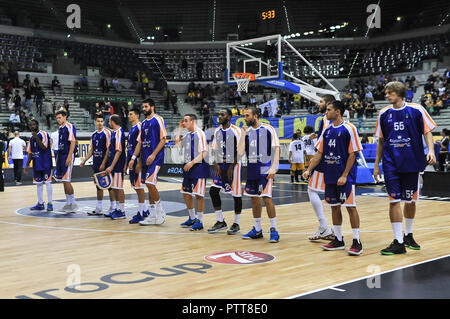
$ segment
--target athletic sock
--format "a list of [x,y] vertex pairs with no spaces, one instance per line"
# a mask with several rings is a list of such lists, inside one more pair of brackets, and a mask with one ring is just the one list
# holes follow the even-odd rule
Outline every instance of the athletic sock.
[[146,204],[142,203],[138,203],[138,211],[139,213],[143,213],[144,211],[144,205]]
[[202,222],[203,214],[203,212],[197,212],[197,219],[201,221],[199,222]]
[[254,218],[254,224],[255,230],[259,232],[260,231],[262,230],[261,222],[261,218]]
[[217,217],[217,219],[219,222],[223,222],[223,215],[222,210],[216,210],[215,213]]
[[100,210],[101,212],[102,208],[102,200],[97,200],[97,207],[96,205],[97,210]]
[[407,235],[411,233],[412,233],[413,228],[414,218],[410,219],[411,218],[404,218],[405,222],[405,235]]
[[150,213],[149,216],[155,218],[156,216],[156,205],[154,204],[150,204],[150,210],[149,208]]
[[272,218],[269,219],[271,227],[276,228],[277,224],[276,219],[276,217]]
[[188,209],[189,214],[189,218],[193,220],[194,219],[196,218],[195,208],[191,209]]
[[47,195],[48,203],[52,203],[52,184],[49,182],[46,183]]
[[66,199],[66,204],[69,205],[70,205],[71,201],[70,203],[70,195],[66,194],[65,193]]
[[308,189],[308,195],[314,211],[319,222],[321,228],[324,229],[328,228],[328,226],[324,215],[322,202],[319,196],[318,192],[314,191],[315,190]]
[[125,212],[125,211],[124,207],[125,203],[119,203],[119,210],[123,212]]
[[337,239],[337,240],[342,241],[342,226],[340,225],[333,225],[333,230],[335,235]]
[[73,205],[74,205],[76,204],[75,199],[75,197],[73,193],[72,195],[68,195],[69,197],[69,201],[70,201],[69,203]]
[[38,202],[39,204],[43,204],[44,203],[43,196],[43,184],[37,184],[37,192]]
[[352,228],[353,235],[353,239],[355,239],[359,242],[358,243],[360,242],[359,235],[360,229],[358,228]]
[[235,224],[239,224],[240,222],[241,214],[235,214],[234,217],[234,222]]
[[403,243],[402,230],[402,223],[400,222],[394,222],[390,224],[392,224],[392,227],[394,234],[395,239],[401,244]]

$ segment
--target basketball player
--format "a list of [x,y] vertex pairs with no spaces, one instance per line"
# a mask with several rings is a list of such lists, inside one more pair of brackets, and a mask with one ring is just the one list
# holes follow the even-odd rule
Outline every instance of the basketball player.
[[214,133],[212,146],[214,151],[214,164],[215,172],[210,191],[210,195],[217,218],[217,223],[211,228],[207,232],[214,233],[227,228],[227,225],[223,217],[221,206],[221,199],[219,193],[220,191],[233,196],[234,202],[234,222],[226,234],[232,235],[239,233],[240,229],[239,225],[242,208],[242,196],[241,173],[241,162],[237,160],[237,147],[241,134],[240,128],[230,123],[232,115],[231,109],[224,109],[219,112],[218,117],[219,126]]
[[[323,163],[319,163],[314,170],[310,169],[308,170],[313,173],[309,176],[303,174],[303,178],[306,179],[309,177],[308,188],[308,194],[310,201],[319,223],[319,227],[315,234],[314,234],[307,239],[314,241],[321,239],[326,240],[332,240],[334,237],[333,231],[329,228],[324,215],[322,202],[318,193],[324,193],[325,187],[323,172],[324,168]],[[325,95],[320,99],[319,106],[319,111],[323,114],[323,119],[319,123],[319,128],[317,133],[317,137],[320,137],[324,129],[330,125],[330,121],[327,117],[326,111],[327,109],[327,104],[336,100],[333,95]],[[315,136],[310,134],[310,138]]]
[[[94,174],[101,172],[103,172],[108,165],[108,155],[111,138],[111,133],[108,129],[104,127],[104,119],[103,115],[96,115],[95,122],[97,129],[92,135],[90,141],[89,150],[85,158],[80,162],[80,167],[84,167],[85,164],[90,157],[93,156],[93,162],[92,169]],[[89,215],[102,215],[103,199],[104,191],[97,186],[97,204],[95,210],[87,213]],[[111,213],[116,207],[113,205],[115,204],[114,193],[110,187],[109,189],[110,207],[108,213]]]
[[267,213],[271,224],[270,231],[270,242],[274,243],[278,242],[280,237],[276,229],[276,214],[275,207],[272,200],[272,186],[276,171],[278,167],[280,152],[280,146],[277,134],[273,127],[259,121],[259,108],[251,107],[244,111],[244,119],[247,126],[242,128],[242,136],[238,148],[238,155],[242,157],[245,151],[247,158],[247,179],[245,187],[244,194],[252,198],[252,204],[254,223],[254,227],[246,234],[241,237],[244,239],[254,239],[263,238],[261,222],[261,214],[262,210],[261,201],[261,197],[265,205]]
[[[204,210],[204,199],[206,188],[206,180],[209,176],[209,164],[205,161],[208,151],[208,147],[205,133],[196,125],[197,118],[195,114],[186,114],[183,120],[180,121],[179,128],[176,139],[176,146],[183,146],[184,152],[183,182],[181,190],[189,213],[189,218],[179,226],[186,228],[190,228],[190,230],[195,231],[203,229],[202,219]],[[187,129],[188,133],[183,136],[180,135],[183,129]],[[194,195],[197,203],[197,214],[194,205]]]
[[27,150],[28,158],[24,171],[26,175],[31,161],[33,161],[33,182],[37,187],[37,191],[38,203],[34,206],[29,209],[31,210],[45,210],[43,195],[43,184],[46,184],[47,192],[47,211],[53,211],[52,198],[52,186],[51,182],[52,174],[52,155],[51,150],[50,135],[46,132],[42,130],[39,130],[39,123],[34,119],[30,121],[30,127],[32,135],[29,142]]
[[[141,122],[139,121],[141,112],[139,107],[137,106],[129,111],[128,117],[132,127],[129,132],[128,136],[127,151],[127,160],[129,172],[130,183],[136,192],[138,197],[138,213],[128,222],[131,224],[137,224],[150,214],[145,206],[145,187],[142,182],[141,173],[141,160],[136,158],[140,155],[141,147],[141,143],[138,141],[141,134]],[[129,163],[133,160],[133,164]]]
[[[141,133],[137,140],[141,145],[141,183],[146,185],[148,190],[148,195],[150,206],[149,214],[138,223],[143,226],[150,225],[162,225],[165,221],[165,213],[162,207],[159,193],[156,187],[157,181],[158,173],[164,162],[164,148],[166,141],[167,134],[164,119],[155,112],[155,102],[151,99],[147,99],[142,102],[143,113],[146,117],[141,126]],[[135,158],[130,160],[129,166],[134,164]],[[138,156],[135,149],[134,156]]]
[[305,167],[309,167],[309,163],[316,153],[314,145],[317,143],[318,136],[314,133],[314,131],[313,127],[308,125],[304,128],[303,133],[305,134],[302,138],[303,141],[305,145],[305,150],[306,156],[305,163]]
[[363,149],[356,128],[351,124],[343,120],[342,115],[345,110],[344,104],[340,101],[333,101],[327,105],[327,117],[333,123],[325,129],[316,144],[317,152],[304,175],[308,176],[313,169],[323,160],[324,166],[325,199],[332,211],[333,228],[335,237],[331,242],[321,247],[325,250],[341,250],[345,249],[345,245],[342,234],[342,219],[341,206],[346,207],[350,217],[353,235],[353,242],[351,248],[347,251],[351,255],[360,255],[363,251],[362,245],[359,238],[359,226],[360,228],[359,216],[356,207],[355,193],[356,175],[357,171],[356,154]]
[[58,149],[56,161],[55,180],[63,182],[65,195],[66,195],[66,203],[60,211],[67,212],[75,212],[78,208],[78,207],[75,201],[74,190],[71,181],[73,167],[75,155],[77,151],[76,136],[76,130],[75,126],[67,121],[67,114],[64,109],[60,109],[55,113],[57,122],[59,126],[58,135]]
[[[377,121],[375,135],[378,139],[376,158],[373,172],[376,182],[381,174],[379,164],[382,158],[385,183],[390,203],[389,210],[390,219],[395,238],[389,246],[381,251],[382,255],[406,254],[405,246],[414,250],[419,250],[420,246],[414,240],[412,231],[416,210],[415,202],[419,200],[419,172],[423,171],[427,164],[432,165],[436,162],[432,132],[436,125],[428,113],[421,105],[405,102],[406,89],[403,83],[395,81],[387,84],[385,88],[386,99],[392,104],[380,110]],[[405,220],[405,232],[402,238],[402,212],[400,202],[405,202],[403,213]],[[424,154],[423,135],[428,147],[428,152],[425,162]]]
[[288,159],[291,166],[290,173],[291,177],[291,181],[293,184],[295,176],[295,182],[299,182],[298,176],[302,174],[305,168],[304,161],[305,145],[303,139],[296,134],[298,133],[294,133],[292,141],[289,145],[289,152]]
[[126,163],[125,144],[125,138],[123,130],[120,124],[120,119],[119,115],[115,114],[109,118],[109,125],[113,130],[110,143],[109,150],[110,165],[105,170],[106,173],[111,173],[113,177],[113,182],[112,186],[115,202],[116,200],[115,209],[110,214],[106,214],[105,217],[109,217],[114,220],[118,219],[122,219],[126,218],[124,204],[125,206],[125,198],[123,186],[124,172]]

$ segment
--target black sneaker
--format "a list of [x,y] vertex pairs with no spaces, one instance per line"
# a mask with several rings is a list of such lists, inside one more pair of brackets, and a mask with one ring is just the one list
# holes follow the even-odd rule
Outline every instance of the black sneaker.
[[353,242],[351,247],[348,252],[349,255],[360,255],[363,251],[362,244],[355,239],[353,239]]
[[406,247],[413,250],[419,250],[421,249],[420,245],[417,244],[414,239],[412,233],[411,233],[407,235],[406,236],[405,234],[403,238],[405,247]]
[[402,243],[401,245],[395,238],[394,241],[386,248],[380,251],[382,255],[387,255],[402,254],[406,253],[406,249],[404,244]]
[[320,246],[325,250],[331,251],[338,250],[344,250],[345,248],[345,244],[342,237],[342,239],[340,242],[335,236],[335,239],[334,239],[326,245]]
[[236,234],[240,232],[240,229],[239,224],[233,223],[233,224],[227,232],[228,235],[232,235]]
[[212,228],[208,229],[209,234],[210,233],[214,233],[227,228],[227,225],[225,221],[219,222],[221,221],[217,221]]

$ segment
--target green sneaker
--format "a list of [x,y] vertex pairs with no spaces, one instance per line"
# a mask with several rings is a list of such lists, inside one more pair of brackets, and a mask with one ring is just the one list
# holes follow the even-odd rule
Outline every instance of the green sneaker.
[[413,250],[419,250],[421,249],[420,245],[417,244],[414,239],[412,233],[411,233],[407,235],[404,235],[404,241],[405,247],[406,247]]
[[395,238],[394,241],[386,248],[380,251],[382,255],[387,255],[402,254],[406,253],[406,249],[404,244],[402,243],[401,245]]

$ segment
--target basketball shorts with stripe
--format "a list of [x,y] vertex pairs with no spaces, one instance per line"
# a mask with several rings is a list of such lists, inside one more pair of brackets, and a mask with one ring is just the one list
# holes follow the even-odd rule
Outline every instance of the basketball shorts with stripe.
[[195,195],[203,197],[205,196],[206,188],[206,178],[197,178],[199,179],[194,178],[184,177],[180,192],[183,194],[188,194]]
[[147,184],[156,185],[157,183],[158,172],[159,172],[161,166],[156,164],[157,163],[152,163],[151,165],[147,166],[148,165],[143,165],[141,171],[141,184],[143,185]]
[[231,164],[219,164],[221,171],[221,177],[219,177],[215,174],[213,178],[211,187],[216,187],[221,189],[221,191],[227,194],[231,194],[234,197],[242,197],[241,170],[241,164],[235,164],[233,171],[233,179],[231,180],[228,179],[227,171]]
[[59,152],[56,162],[55,178],[57,181],[64,182],[71,182],[72,173],[73,169],[74,161],[74,157],[72,153],[71,157],[70,165],[66,167],[66,161],[68,157],[68,154],[60,154]]
[[344,184],[346,185],[339,186],[335,184],[325,184],[325,199],[326,205],[331,206],[339,206],[356,207],[356,201],[355,184],[349,183]]
[[419,201],[419,172],[409,173],[399,173],[393,172],[389,170],[384,170],[384,176],[387,194],[391,203],[400,202],[400,201],[409,203]]
[[244,191],[244,195],[252,197],[272,197],[272,193],[273,179],[267,179],[268,175],[266,174],[262,174],[259,179],[251,180],[247,179]]
[[310,177],[308,184],[308,188],[311,190],[322,193],[325,192],[324,173],[316,171],[313,171],[313,172]]

